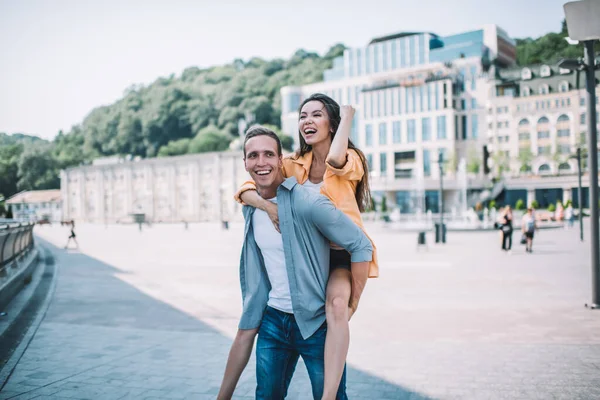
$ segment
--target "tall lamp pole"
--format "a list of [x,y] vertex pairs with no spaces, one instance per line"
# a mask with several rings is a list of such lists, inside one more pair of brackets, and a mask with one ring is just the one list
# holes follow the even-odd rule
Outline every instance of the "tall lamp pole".
[[443,153],[440,151],[438,154],[438,160],[440,179],[440,222],[438,234],[440,238],[441,244],[446,242],[444,222],[444,202],[443,181],[443,177],[444,173],[443,169],[444,163]]
[[590,180],[589,190],[590,194],[591,235],[592,299],[591,303],[585,306],[591,309],[600,309],[600,248],[599,216],[598,209],[599,205],[598,198],[598,162],[597,129],[595,83],[595,70],[598,69],[595,62],[594,47],[594,41],[600,39],[600,1],[594,0],[571,1],[563,5],[570,39],[584,42],[584,61],[578,60],[564,60],[559,64],[571,69],[585,70],[586,80],[587,104],[589,174]]
[[583,203],[582,176],[581,153],[581,148],[578,148],[577,151],[578,176],[578,196],[579,214],[580,240],[582,241],[584,240],[583,229]]

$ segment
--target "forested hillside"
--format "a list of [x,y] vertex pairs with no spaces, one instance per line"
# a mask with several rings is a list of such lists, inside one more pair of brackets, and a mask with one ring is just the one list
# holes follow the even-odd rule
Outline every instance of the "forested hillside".
[[[255,123],[279,126],[280,104],[279,90],[282,86],[306,84],[322,80],[324,70],[331,67],[333,59],[343,53],[344,45],[336,44],[323,56],[300,49],[289,59],[264,60],[260,58],[253,58],[247,61],[236,59],[230,64],[203,69],[191,66],[179,74],[159,78],[149,85],[136,85],[127,89],[121,99],[110,105],[96,108],[80,123],[67,132],[59,132],[52,142],[21,134],[8,135],[0,133],[0,195],[9,196],[21,190],[59,188],[59,171],[64,168],[90,162],[94,158],[119,154],[146,157],[165,156],[212,151],[225,150],[237,134],[239,119],[253,116]],[[581,46],[570,46],[564,39],[567,35],[564,21],[562,30],[536,39],[517,39],[517,62],[521,65],[533,63],[553,63],[562,57],[580,57],[583,53]],[[285,144],[291,145],[288,137]]]

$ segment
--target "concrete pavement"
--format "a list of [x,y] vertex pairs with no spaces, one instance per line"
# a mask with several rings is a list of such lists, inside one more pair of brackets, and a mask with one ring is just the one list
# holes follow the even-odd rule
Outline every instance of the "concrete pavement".
[[[375,223],[368,227],[380,250],[381,278],[369,282],[358,312],[351,323],[351,345],[348,361],[348,393],[350,398],[373,399],[600,399],[600,311],[588,311],[582,305],[590,299],[590,270],[587,244],[578,243],[578,230],[556,230],[539,232],[531,256],[517,243],[511,256],[500,252],[497,232],[449,233],[446,246],[430,244],[428,251],[416,248],[416,235],[392,232]],[[229,231],[223,231],[215,224],[190,224],[188,231],[181,225],[156,225],[139,233],[136,226],[108,226],[80,225],[77,230],[81,251],[62,250],[69,231],[57,226],[35,227],[39,242],[54,255],[58,267],[56,289],[42,323],[0,395],[0,399],[13,398],[137,399],[154,398],[209,399],[215,396],[240,312],[240,295],[237,269],[243,228],[235,223]],[[306,370],[299,364],[290,393],[289,399],[311,398]],[[237,398],[253,398],[255,381],[253,358],[236,393]]]

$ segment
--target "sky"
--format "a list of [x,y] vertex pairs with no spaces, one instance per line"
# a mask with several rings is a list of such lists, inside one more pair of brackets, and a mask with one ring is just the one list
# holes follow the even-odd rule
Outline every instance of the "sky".
[[81,122],[93,108],[117,101],[132,84],[149,84],[161,76],[178,75],[189,66],[206,67],[228,63],[237,58],[248,59],[255,56],[266,59],[288,58],[299,48],[324,54],[333,44],[342,43],[350,47],[363,47],[374,37],[405,31],[427,31],[445,35],[478,29],[486,24],[497,24],[513,38],[534,37],[560,30],[565,0],[418,0],[347,0],[343,2],[304,0],[209,1],[205,0],[126,0],[0,0],[0,132],[33,134],[50,140],[61,130],[66,132]]

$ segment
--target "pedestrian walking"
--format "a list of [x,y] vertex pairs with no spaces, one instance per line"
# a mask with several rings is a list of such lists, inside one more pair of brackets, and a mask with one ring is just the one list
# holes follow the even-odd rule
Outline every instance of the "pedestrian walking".
[[74,248],[78,249],[78,243],[76,239],[76,235],[74,229],[75,226],[74,221],[71,221],[70,224],[71,226],[70,231],[70,235],[68,238],[68,240],[65,246],[65,249],[67,249],[72,239],[75,244],[76,247]]
[[574,224],[575,217],[574,215],[574,211],[571,203],[569,203],[565,211],[565,220],[567,221],[567,225],[565,225],[569,228],[572,228]]
[[527,213],[523,216],[522,220],[522,224],[521,226],[522,232],[526,239],[526,252],[532,253],[532,244],[536,227],[535,217],[534,217],[532,208],[528,208]]
[[500,227],[502,244],[501,248],[502,250],[510,253],[512,248],[513,220],[512,209],[508,204],[503,210],[500,216]]

